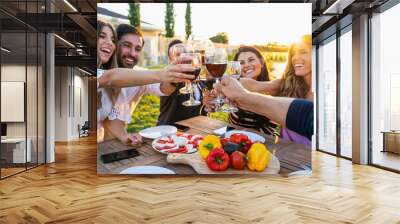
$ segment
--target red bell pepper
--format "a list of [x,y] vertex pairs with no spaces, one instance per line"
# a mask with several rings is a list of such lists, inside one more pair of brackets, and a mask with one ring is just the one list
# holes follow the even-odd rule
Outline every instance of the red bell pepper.
[[230,135],[229,141],[230,140],[232,142],[239,144],[241,144],[243,140],[244,141],[248,140],[248,136],[243,134],[237,133]]
[[209,168],[214,171],[223,171],[227,169],[229,165],[229,157],[227,153],[225,153],[223,149],[217,148],[219,149],[215,149],[209,152],[208,156],[206,158],[206,163]]
[[225,147],[225,145],[231,140],[228,138],[221,138],[220,141],[223,148]]
[[242,153],[247,153],[247,152],[250,148],[252,144],[251,140],[249,139],[247,135],[238,133],[237,133],[230,135],[230,141],[240,145],[240,151],[244,152]]

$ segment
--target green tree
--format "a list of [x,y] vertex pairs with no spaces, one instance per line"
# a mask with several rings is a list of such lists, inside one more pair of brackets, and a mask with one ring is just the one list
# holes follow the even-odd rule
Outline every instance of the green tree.
[[128,17],[131,25],[132,25],[138,29],[140,30],[141,28],[140,8],[140,3],[129,3]]
[[215,43],[217,43],[228,44],[229,40],[228,34],[224,32],[219,32],[221,33],[216,33],[218,34],[210,38],[211,41]]
[[186,39],[190,38],[189,37],[192,33],[191,15],[191,8],[190,3],[187,3],[185,17],[185,25]]
[[166,7],[165,22],[166,37],[174,37],[175,35],[174,28],[175,24],[174,17],[175,17],[174,12],[173,3],[166,3]]

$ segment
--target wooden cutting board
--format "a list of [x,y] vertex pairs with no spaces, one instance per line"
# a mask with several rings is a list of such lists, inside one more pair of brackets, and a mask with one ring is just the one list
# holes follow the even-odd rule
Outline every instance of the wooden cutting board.
[[174,153],[167,156],[168,163],[179,164],[184,164],[189,165],[199,174],[253,174],[257,175],[274,174],[278,174],[280,170],[280,162],[275,156],[271,154],[271,159],[269,164],[267,168],[262,172],[251,171],[246,168],[243,170],[237,170],[230,168],[224,171],[217,172],[209,169],[205,161],[203,161],[198,151],[196,153],[188,154]]

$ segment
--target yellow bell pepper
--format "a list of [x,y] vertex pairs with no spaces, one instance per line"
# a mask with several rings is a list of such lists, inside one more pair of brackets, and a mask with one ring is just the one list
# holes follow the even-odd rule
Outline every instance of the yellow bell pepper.
[[217,148],[221,148],[220,138],[214,135],[208,135],[204,137],[204,138],[200,143],[198,148],[199,150],[199,152],[203,160],[207,157],[210,151]]
[[247,159],[248,157],[247,164],[249,170],[254,171],[262,172],[268,166],[271,156],[265,145],[261,143],[254,143],[249,150],[247,154]]

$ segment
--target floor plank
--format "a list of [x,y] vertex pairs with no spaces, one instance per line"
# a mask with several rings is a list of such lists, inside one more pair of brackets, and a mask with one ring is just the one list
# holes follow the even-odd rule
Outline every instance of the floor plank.
[[212,223],[369,223],[400,223],[400,179],[400,175],[368,166],[354,165],[349,161],[341,159],[319,152],[313,152],[313,174],[306,176],[293,176],[289,178],[277,177],[166,177],[99,176],[96,173],[96,142],[94,136],[66,144],[60,143],[56,145],[56,163],[39,167],[0,181],[0,223]]

